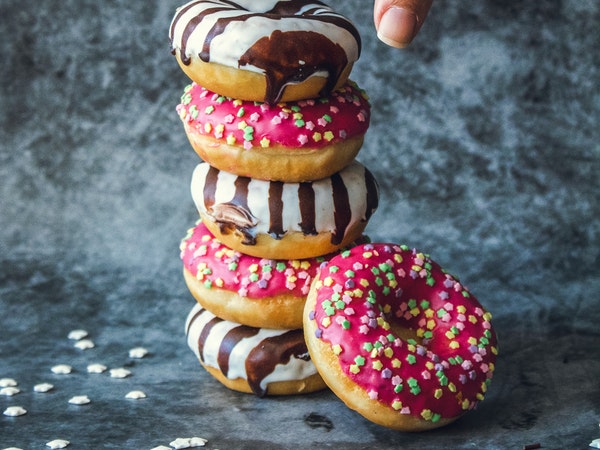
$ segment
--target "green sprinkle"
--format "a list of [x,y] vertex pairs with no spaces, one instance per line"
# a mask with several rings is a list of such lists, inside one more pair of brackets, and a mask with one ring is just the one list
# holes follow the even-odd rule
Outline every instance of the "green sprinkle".
[[434,413],[432,416],[431,421],[434,423],[438,422],[441,419],[441,415],[438,413]]
[[336,273],[340,270],[338,266],[332,265],[333,266],[329,267],[329,271],[332,273]]
[[192,98],[191,94],[187,93],[183,95],[182,94],[181,100],[182,104],[186,105],[190,103],[192,99]]
[[433,277],[428,277],[426,281],[426,284],[431,287],[433,287],[435,285],[435,281]]
[[417,341],[414,339],[408,339],[407,342],[408,344],[413,345],[417,345]]
[[222,96],[219,96],[216,101],[217,103],[221,104],[225,102],[227,100],[226,97]]
[[237,117],[240,118],[244,116],[245,114],[245,110],[242,106],[238,111],[237,113]]
[[252,273],[249,277],[250,281],[255,282],[257,282],[259,279],[259,275],[256,273]]
[[452,326],[450,329],[450,330],[454,335],[458,335],[460,332],[460,331],[456,326]]
[[355,276],[355,272],[351,270],[347,270],[344,275],[348,278],[353,278]]
[[416,358],[413,354],[409,354],[406,358],[406,360],[409,364],[413,365],[417,362]]
[[351,328],[351,324],[348,320],[344,320],[342,323],[342,328],[346,330],[350,329]]
[[350,257],[351,256],[351,252],[350,250],[346,250],[342,252],[341,255],[344,258]]
[[192,118],[195,119],[196,119],[199,113],[197,108],[196,105],[193,105],[189,108],[189,112]]
[[433,332],[428,330],[424,333],[424,337],[427,339],[431,339],[433,336]]
[[401,384],[399,384],[394,387],[394,392],[396,393],[400,393],[403,389],[403,385]]
[[205,108],[205,114],[210,115],[215,110],[214,106],[211,105]]
[[238,263],[236,262],[230,262],[228,266],[228,269],[231,271],[236,271],[238,267]]
[[438,319],[439,318],[441,318],[447,314],[447,312],[444,308],[440,308],[437,312]]
[[468,293],[466,290],[463,290],[462,293],[463,297],[468,298],[470,297],[469,291]]
[[411,309],[413,309],[417,307],[417,301],[414,299],[410,299],[408,302],[408,307]]
[[422,309],[428,309],[430,305],[429,301],[425,300],[423,300],[420,305]]
[[376,277],[375,282],[377,285],[381,287],[384,283],[381,277]]
[[394,342],[396,338],[395,337],[394,335],[390,333],[386,337],[389,342]]
[[364,366],[365,362],[365,358],[359,355],[360,356],[356,356],[356,359],[355,357],[354,361],[357,366]]
[[412,377],[407,380],[407,385],[408,383],[409,387],[413,387],[418,386],[418,382],[414,377],[413,379]]
[[384,296],[388,296],[390,294],[391,290],[389,286],[385,286],[382,291]]
[[366,342],[363,345],[363,349],[368,352],[370,352],[372,351],[374,347],[372,343]]
[[391,270],[391,266],[389,264],[385,263],[381,263],[379,266],[379,269],[383,272],[389,272]]
[[266,264],[261,267],[263,272],[267,272],[268,273],[272,272],[273,267],[269,264]]
[[378,268],[374,267],[371,270],[371,271],[373,274],[374,275],[379,275],[380,272]]
[[299,128],[301,128],[305,126],[305,121],[301,119],[296,119],[294,123]]
[[286,268],[286,264],[283,262],[278,262],[276,265],[276,269],[278,272],[282,272],[285,271]]
[[332,121],[332,117],[327,114],[323,115],[322,117],[326,122],[331,123]]
[[212,288],[212,282],[210,280],[206,280],[204,283],[204,286],[208,289]]
[[380,341],[376,341],[374,344],[374,347],[377,349],[381,348],[383,345]]
[[341,310],[345,309],[346,305],[346,304],[343,300],[339,300],[335,302],[335,307],[340,310]]
[[301,110],[300,106],[296,105],[294,105],[290,107],[291,110],[295,112],[297,112],[301,111]]

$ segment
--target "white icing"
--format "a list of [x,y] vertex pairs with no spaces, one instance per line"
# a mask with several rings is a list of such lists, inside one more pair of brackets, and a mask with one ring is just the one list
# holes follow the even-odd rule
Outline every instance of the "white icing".
[[[350,227],[365,219],[368,194],[365,178],[365,167],[355,160],[339,173],[343,180],[348,192],[351,215]],[[334,212],[334,201],[331,177],[311,182],[315,195],[315,224],[317,232],[335,232],[336,228]],[[271,224],[268,198],[270,182],[256,179],[252,179],[248,187],[248,205],[249,211],[256,220],[256,226],[249,230],[250,234],[268,233]],[[287,232],[302,232],[300,203],[298,193],[300,183],[285,183],[282,196],[283,205],[283,229]],[[206,163],[200,163],[195,169],[192,176],[191,189],[192,197],[197,208],[200,213],[210,214],[204,201],[204,191],[206,176],[211,167]],[[236,188],[235,183],[237,176],[228,172],[220,171],[218,176],[217,187],[215,193],[215,205],[231,202],[235,195]]]
[[[238,67],[238,61],[254,43],[263,37],[270,36],[275,30],[288,31],[305,30],[315,32],[327,36],[329,40],[343,48],[345,52],[349,63],[356,61],[359,55],[358,45],[353,35],[344,28],[317,20],[311,20],[307,18],[289,17],[281,19],[260,16],[256,16],[243,21],[233,21],[228,24],[224,32],[213,39],[211,43],[210,61],[231,67],[258,72],[264,72],[260,68],[249,66]],[[207,16],[196,26],[186,42],[186,57],[197,56],[202,50],[207,36],[218,18],[227,18],[243,15],[244,11],[237,9],[231,9]],[[217,1],[208,2],[204,1],[192,1],[178,9],[178,12],[192,4],[197,3],[186,11],[182,17],[175,22],[178,14],[173,19],[174,25],[171,37],[173,48],[181,49],[183,44],[183,34],[187,25],[192,19],[208,9],[218,6],[233,8],[230,4]],[[252,12],[262,13],[272,9],[281,0],[237,0],[240,6]],[[305,6],[303,10],[314,9],[312,16],[331,16],[342,17],[323,5],[312,4]]]
[[[251,351],[267,338],[281,335],[290,330],[275,330],[262,328],[256,335],[243,339],[235,345],[231,351],[228,363],[229,367],[227,376],[230,380],[239,378],[247,380],[247,375],[245,365],[246,359]],[[261,388],[265,390],[268,383],[280,381],[301,380],[318,373],[312,362],[292,357],[289,362],[277,365],[272,373],[261,381]],[[222,340],[227,332],[241,325],[236,323],[223,320],[212,328],[204,343],[202,358],[205,365],[219,369],[217,360]],[[188,345],[199,359],[198,341],[199,337],[207,323],[217,316],[206,310],[202,311],[202,306],[196,303],[188,315],[186,322],[187,337]],[[191,319],[201,311],[203,312],[191,323]]]

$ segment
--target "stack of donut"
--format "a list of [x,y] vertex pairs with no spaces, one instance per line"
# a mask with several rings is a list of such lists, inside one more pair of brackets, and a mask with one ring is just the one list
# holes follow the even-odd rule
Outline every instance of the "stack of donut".
[[199,0],[184,5],[176,11],[169,30],[173,54],[192,83],[185,88],[177,109],[192,147],[202,160],[193,171],[190,191],[201,218],[180,244],[186,284],[197,301],[186,322],[187,341],[205,369],[222,383],[235,390],[263,395],[307,393],[327,387],[308,354],[302,328],[305,300],[320,264],[345,248],[356,245],[378,203],[378,186],[371,172],[355,160],[370,122],[370,105],[363,90],[347,79],[360,51],[359,34],[351,22],[318,1],[294,0],[231,1]]
[[194,0],[177,9],[170,27],[172,50],[180,66],[193,82],[186,87],[177,110],[191,145],[202,161],[192,172],[191,193],[200,218],[181,243],[184,279],[196,302],[185,321],[188,344],[206,370],[228,388],[261,396],[307,393],[327,387],[366,418],[387,427],[409,431],[427,430],[452,422],[482,401],[494,371],[497,343],[490,315],[463,285],[424,254],[395,244],[372,244],[364,241],[363,232],[378,203],[378,186],[370,171],[356,160],[369,124],[370,105],[363,91],[348,78],[360,52],[360,36],[350,21],[317,0]]

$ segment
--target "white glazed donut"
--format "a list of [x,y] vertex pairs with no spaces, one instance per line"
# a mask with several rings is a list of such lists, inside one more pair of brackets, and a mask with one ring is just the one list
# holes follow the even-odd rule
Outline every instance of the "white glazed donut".
[[276,330],[251,327],[220,319],[197,303],[188,314],[185,327],[188,344],[206,370],[227,387],[240,392],[253,393],[259,396],[270,395],[288,395],[313,392],[324,388],[325,384],[310,359],[301,329],[291,330]]
[[208,89],[233,98],[272,103],[305,99],[327,95],[337,87],[343,85],[360,53],[360,36],[353,24],[347,19],[319,1],[299,0],[194,0],[178,8],[172,20],[169,32],[172,50],[182,69],[192,80]]
[[329,254],[349,245],[360,238],[371,216],[378,206],[378,187],[375,179],[368,169],[354,160],[350,165],[330,177],[312,182],[292,183],[259,180],[235,175],[215,168],[206,163],[198,164],[192,176],[191,191],[193,199],[204,223],[216,238],[231,249],[262,258],[277,259],[304,259]]

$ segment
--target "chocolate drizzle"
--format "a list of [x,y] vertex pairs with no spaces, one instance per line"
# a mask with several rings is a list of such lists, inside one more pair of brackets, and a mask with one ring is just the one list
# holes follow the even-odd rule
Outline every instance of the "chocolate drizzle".
[[315,212],[315,194],[311,182],[304,182],[299,184],[298,195],[300,201],[299,203],[302,221],[299,225],[302,231],[306,235],[317,235],[318,233],[316,229],[315,222],[316,213]]
[[338,246],[343,240],[347,228],[351,219],[351,212],[348,191],[339,173],[335,173],[331,178],[333,193],[334,208],[335,232],[332,234],[331,243]]
[[[313,31],[284,31],[276,30],[269,35],[259,39],[238,59],[238,67],[253,66],[264,71],[267,82],[265,102],[275,104],[280,100],[286,85],[302,82],[317,73],[327,73],[327,81],[321,92],[323,96],[329,95],[349,62],[346,52],[340,45],[333,42],[323,34]],[[204,9],[186,23],[180,39],[179,54],[182,64],[189,65],[192,61],[187,51],[188,41],[196,28],[204,19],[224,11],[238,10],[242,13],[235,16],[228,15],[217,18],[205,37],[202,47],[197,56],[204,62],[211,62],[211,42],[225,32],[229,24],[236,22],[243,22],[256,17],[263,17],[275,21],[290,19],[298,19],[316,21],[344,29],[355,38],[357,50],[357,57],[360,53],[361,42],[359,32],[350,21],[333,11],[320,1],[311,0],[277,1],[272,9],[262,12],[249,11],[238,2],[229,0],[210,1],[200,0],[182,7],[176,14],[171,24],[170,31],[172,53],[177,52],[177,45],[173,42],[176,26],[191,8],[202,3],[211,3],[216,6]]]
[[270,223],[269,234],[276,239],[281,239],[286,232],[283,228],[283,201],[282,199],[284,182],[271,182],[269,188],[269,196],[268,203],[269,201]]

